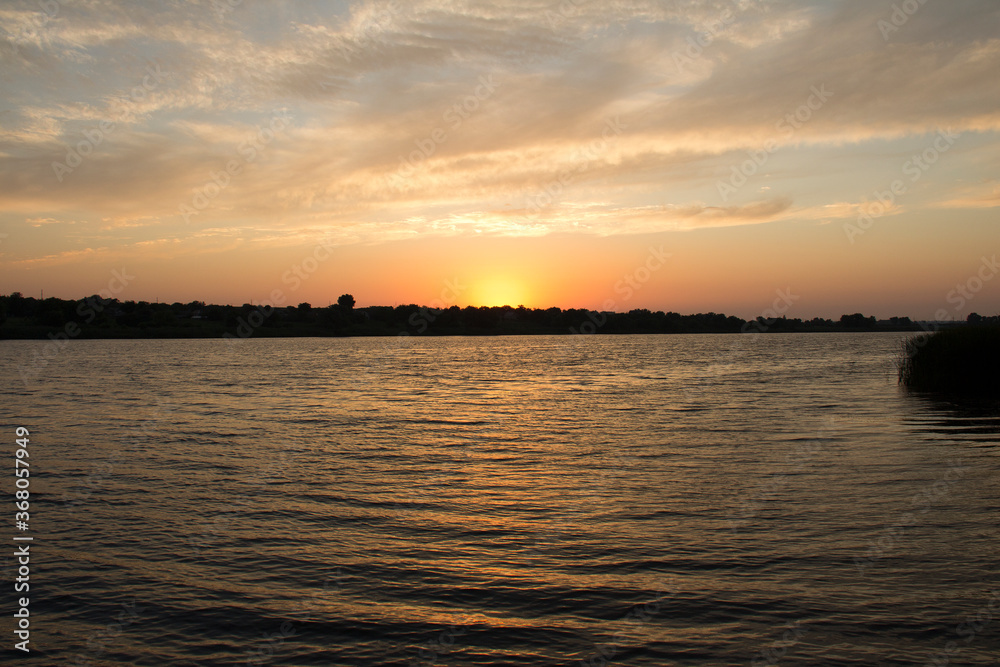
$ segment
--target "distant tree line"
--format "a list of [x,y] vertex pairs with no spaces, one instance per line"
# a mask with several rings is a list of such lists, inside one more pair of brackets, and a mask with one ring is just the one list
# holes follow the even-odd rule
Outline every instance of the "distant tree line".
[[[843,316],[838,320],[785,318],[747,320],[716,313],[685,315],[638,308],[624,313],[590,311],[585,309],[453,306],[442,310],[416,305],[357,307],[353,295],[343,294],[329,307],[313,307],[309,302],[287,307],[211,305],[201,301],[166,303],[109,299],[96,294],[79,300],[37,299],[16,293],[0,296],[0,338],[170,338],[174,337],[259,336],[452,335],[550,334],[701,333],[865,331],[910,331],[924,328],[904,316],[881,320],[858,313]],[[972,314],[967,321],[973,324],[1000,323],[1000,318]]]

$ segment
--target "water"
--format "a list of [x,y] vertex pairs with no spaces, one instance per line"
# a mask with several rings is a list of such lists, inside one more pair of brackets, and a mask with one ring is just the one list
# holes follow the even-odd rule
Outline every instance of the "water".
[[[808,334],[804,335],[251,340],[235,346],[225,341],[72,341],[42,365],[30,366],[40,341],[3,342],[0,352],[6,382],[2,414],[12,456],[14,426],[31,429],[31,652],[18,665],[848,665],[997,665],[1000,647],[1000,577],[997,532],[1000,413],[996,405],[955,405],[899,391],[893,363],[902,336],[893,334]],[[14,643],[10,610],[2,627],[6,642]],[[7,555],[4,579],[14,579],[16,563]],[[23,384],[17,366],[40,372]]]

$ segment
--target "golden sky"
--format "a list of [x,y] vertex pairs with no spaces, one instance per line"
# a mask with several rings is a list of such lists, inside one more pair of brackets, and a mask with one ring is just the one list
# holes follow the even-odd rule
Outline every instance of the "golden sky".
[[836,317],[845,312],[924,317],[1000,312],[1000,283],[987,267],[999,249],[1000,161],[1000,4],[992,0],[907,1],[660,0],[300,2],[141,2],[32,0],[0,3],[0,86],[0,292],[79,298],[114,285],[118,299],[256,303],[277,292],[289,303],[327,304],[349,291],[359,304],[518,305],[717,312],[753,317],[772,305],[778,290],[797,295],[788,317]]

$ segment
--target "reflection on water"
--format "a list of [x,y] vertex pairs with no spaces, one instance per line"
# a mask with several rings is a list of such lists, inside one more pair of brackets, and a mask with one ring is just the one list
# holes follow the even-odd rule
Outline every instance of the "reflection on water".
[[921,434],[939,436],[953,440],[961,440],[980,443],[985,446],[996,447],[1000,437],[1000,399],[990,398],[943,397],[926,394],[913,393],[909,395],[912,405],[912,414],[907,415],[906,422]]
[[16,368],[36,343],[8,341],[0,350],[7,378],[4,422],[32,428],[38,573],[32,587],[37,649],[23,664],[512,665],[924,664],[954,642],[951,664],[995,665],[1000,633],[993,625],[961,626],[990,607],[997,571],[997,406],[944,403],[898,390],[893,366],[899,335],[816,334],[759,336],[667,336],[252,340],[234,346],[222,341],[72,341],[30,390],[17,384]]

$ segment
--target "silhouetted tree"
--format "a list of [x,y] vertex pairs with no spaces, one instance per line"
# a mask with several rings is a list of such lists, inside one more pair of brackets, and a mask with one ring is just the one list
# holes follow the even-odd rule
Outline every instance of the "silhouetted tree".
[[351,311],[354,307],[356,302],[354,298],[351,294],[343,294],[338,298],[337,303],[341,308],[347,311]]
[[8,305],[10,309],[10,314],[13,316],[20,316],[24,315],[26,310],[25,305],[25,299],[20,292],[14,292],[8,296]]
[[173,325],[176,317],[170,308],[159,308],[154,310],[152,317],[152,325],[158,327],[164,327]]
[[856,313],[851,315],[843,315],[840,319],[840,323],[842,327],[850,329],[875,329],[877,322],[876,317],[866,317],[860,313]]

